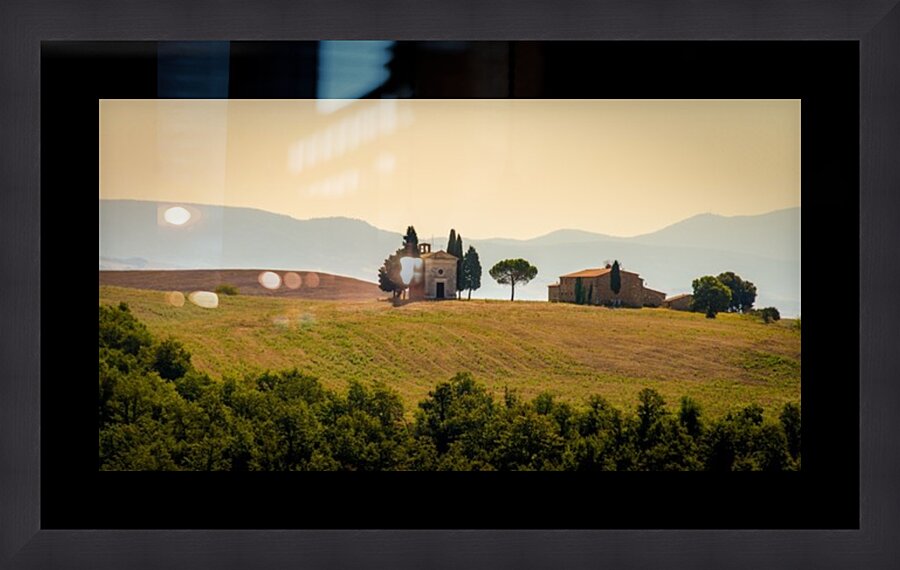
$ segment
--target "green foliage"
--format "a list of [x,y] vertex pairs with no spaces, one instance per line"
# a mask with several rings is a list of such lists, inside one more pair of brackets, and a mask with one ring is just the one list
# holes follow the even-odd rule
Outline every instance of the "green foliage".
[[157,373],[162,378],[166,380],[174,380],[183,377],[191,368],[191,356],[181,343],[173,339],[167,339],[152,347],[149,354],[150,364],[150,368]]
[[118,307],[107,307],[100,305],[99,310],[99,344],[101,351],[105,349],[119,351],[127,355],[137,356],[142,349],[150,346],[152,341],[150,334],[146,327],[134,318],[127,304],[121,302]]
[[[401,268],[400,258],[406,256],[410,252],[404,247],[401,248],[387,258],[379,269],[378,276],[379,287],[382,291],[391,292],[394,298],[400,297],[404,291],[408,288],[408,284],[404,283],[401,274]],[[417,249],[414,257],[418,257]]]
[[584,300],[583,279],[580,277],[576,277],[574,286],[575,300],[575,304],[583,304]]
[[780,314],[777,308],[773,307],[767,307],[753,312],[756,314],[767,324],[772,321],[777,321],[781,319]]
[[418,246],[419,242],[415,228],[411,225],[409,225],[403,239],[403,246],[405,251],[410,255],[418,256]]
[[216,287],[214,291],[219,295],[234,296],[238,295],[239,293],[238,289],[234,286],[229,284],[221,284]]
[[387,292],[391,292],[395,298],[403,289],[394,281],[395,275],[399,273],[399,269],[397,269],[397,261],[394,255],[390,255],[384,262],[382,266],[378,271],[378,282],[380,290]]
[[456,229],[451,229],[448,239],[446,252],[452,255],[456,255],[457,240]]
[[378,271],[378,280],[379,288],[383,291],[392,293],[394,299],[401,297],[404,291],[409,287],[410,283],[404,283],[401,274],[401,266],[400,259],[403,257],[411,257],[416,258],[421,257],[418,248],[418,239],[415,228],[410,225],[403,237],[402,246],[384,260],[383,264]]
[[610,287],[614,294],[618,295],[621,289],[621,275],[619,263],[616,259],[612,266],[610,274]]
[[557,401],[547,392],[527,402],[508,389],[499,401],[467,372],[440,383],[419,404],[412,422],[407,420],[399,395],[380,384],[350,382],[345,393],[326,389],[316,378],[294,370],[215,380],[192,369],[189,353],[176,340],[155,341],[125,306],[100,309],[99,414],[99,469],[108,470],[292,471],[297,470],[640,470],[790,470],[800,466],[800,409],[798,404],[786,404],[777,422],[766,421],[758,404],[749,406],[704,425],[698,404],[686,396],[677,414],[670,413],[661,395],[652,389],[641,390],[635,411],[623,412],[596,395],[580,406]]
[[721,273],[716,277],[719,281],[729,288],[731,296],[727,309],[730,312],[749,312],[752,308],[757,295],[757,290],[755,285],[749,281],[745,281],[739,276],[730,271]]
[[699,405],[695,400],[688,396],[684,396],[681,400],[681,404],[679,414],[679,422],[685,429],[690,436],[695,438],[701,435],[703,431],[703,426],[701,420],[701,410]]
[[454,254],[457,258],[456,285],[457,296],[461,298],[461,293],[465,286],[465,280],[463,270],[464,255],[461,234],[457,234],[456,245],[454,249]]
[[468,290],[468,297],[470,300],[472,291],[481,288],[481,283],[482,269],[478,253],[473,246],[469,246],[467,251],[463,258],[462,265],[463,286],[460,291],[464,289]]
[[456,286],[457,296],[460,297],[463,290],[467,288],[464,265],[464,257],[463,245],[461,235],[456,232],[455,229],[451,229],[447,246],[447,253],[454,255],[457,259]]
[[712,276],[704,276],[693,281],[693,299],[692,310],[698,312],[704,312],[707,318],[715,318],[716,313],[724,311],[728,308],[731,298],[731,290],[717,278]]
[[799,461],[801,449],[801,410],[799,404],[795,403],[788,403],[784,407],[780,415],[779,420],[786,437],[788,451],[792,459]]
[[525,260],[520,258],[515,259],[508,259],[497,262],[489,271],[491,277],[501,284],[510,284],[512,289],[511,296],[511,300],[514,300],[515,287],[517,283],[527,284],[530,281],[537,275],[538,269]]

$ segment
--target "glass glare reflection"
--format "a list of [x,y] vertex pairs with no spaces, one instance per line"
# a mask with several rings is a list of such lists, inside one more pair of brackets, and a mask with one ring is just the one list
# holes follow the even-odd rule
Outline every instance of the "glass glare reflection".
[[167,223],[177,226],[181,226],[187,223],[191,218],[191,213],[186,209],[179,206],[167,208],[164,213],[164,218]]

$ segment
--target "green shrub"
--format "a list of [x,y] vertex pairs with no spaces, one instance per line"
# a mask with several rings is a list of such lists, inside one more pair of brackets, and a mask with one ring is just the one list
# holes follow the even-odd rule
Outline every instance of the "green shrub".
[[762,319],[764,323],[768,324],[773,321],[777,321],[781,319],[778,309],[774,307],[767,307],[762,309],[757,309],[751,310],[749,314],[755,317]]
[[231,296],[235,296],[239,294],[237,287],[229,284],[220,284],[215,289],[215,293],[222,295]]
[[767,307],[760,310],[761,316],[764,322],[767,323],[771,321],[777,321],[781,319],[780,314],[777,308],[773,307]]

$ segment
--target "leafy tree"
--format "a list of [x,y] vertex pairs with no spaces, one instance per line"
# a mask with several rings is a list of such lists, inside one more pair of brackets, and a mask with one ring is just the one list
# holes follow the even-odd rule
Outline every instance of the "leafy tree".
[[575,300],[575,304],[581,304],[584,302],[583,279],[580,277],[576,277],[574,286]]
[[514,300],[515,285],[518,283],[526,284],[534,278],[538,272],[537,268],[524,259],[519,258],[515,259],[508,259],[500,261],[491,268],[489,273],[499,284],[510,284],[512,289],[511,296],[511,300]]
[[591,283],[588,290],[585,301],[588,305],[592,303],[593,291],[593,283]]
[[759,310],[759,315],[767,325],[771,321],[777,321],[781,319],[780,314],[777,308],[773,307],[767,307]]
[[610,287],[614,294],[618,295],[621,289],[621,276],[619,263],[616,259],[612,265],[610,276]]
[[688,396],[684,396],[681,400],[681,405],[679,415],[679,420],[681,424],[686,430],[689,435],[696,438],[702,433],[702,424],[700,419],[701,411],[699,404],[694,400]]
[[784,406],[779,418],[781,425],[786,437],[787,448],[791,457],[796,460],[800,457],[801,443],[801,413],[800,406],[795,403],[789,403]]
[[160,377],[166,380],[174,380],[183,377],[191,368],[191,356],[181,343],[173,339],[169,338],[154,346],[150,358],[151,368],[158,373]]
[[507,411],[507,418],[503,423],[497,441],[497,448],[493,463],[496,468],[502,470],[556,470],[560,468],[565,443],[559,432],[558,425],[553,418],[536,412],[532,406],[519,406]]
[[727,309],[731,298],[731,290],[715,277],[711,276],[704,276],[693,281],[693,299],[692,310],[699,312],[705,312],[706,318],[715,318],[716,314]]
[[438,384],[419,405],[415,423],[415,436],[429,439],[433,444],[440,455],[453,451],[477,463],[484,464],[488,462],[492,452],[496,435],[494,431],[495,424],[496,406],[490,394],[467,373],[461,373],[453,377],[450,381]]
[[379,288],[383,291],[392,293],[393,298],[398,298],[402,296],[404,291],[409,287],[410,283],[404,283],[401,274],[401,268],[400,259],[403,257],[412,257],[416,258],[421,257],[418,248],[418,239],[415,228],[410,225],[403,237],[402,246],[387,258],[378,272],[378,280]]
[[402,249],[386,258],[381,268],[379,268],[378,277],[379,288],[383,291],[392,293],[393,298],[398,298],[402,293],[406,287],[402,282],[400,275],[401,266],[399,261],[400,253],[406,250]]
[[757,290],[755,285],[749,281],[745,281],[739,276],[730,271],[721,273],[717,277],[720,281],[729,288],[731,295],[727,310],[730,312],[749,312],[752,308],[757,295]]
[[142,348],[148,347],[153,343],[147,328],[134,317],[126,303],[120,303],[118,307],[104,306],[99,306],[99,345],[101,349],[106,348],[121,351],[127,354],[137,356]]
[[468,290],[468,299],[471,299],[471,294],[473,290],[478,290],[481,286],[481,281],[482,269],[478,253],[473,246],[470,246],[463,258],[462,269],[464,288]]

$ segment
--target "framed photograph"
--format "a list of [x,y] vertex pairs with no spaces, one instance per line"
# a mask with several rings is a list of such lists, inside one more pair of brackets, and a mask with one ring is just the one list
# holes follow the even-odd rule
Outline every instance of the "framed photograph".
[[[896,281],[887,245],[897,230],[888,190],[900,175],[896,163],[898,11],[888,6],[810,14],[789,5],[748,27],[720,7],[701,18],[688,6],[683,27],[615,6],[591,8],[576,31],[568,15],[535,5],[500,36],[476,22],[499,22],[501,12],[487,5],[463,17],[436,6],[413,14],[421,30],[384,22],[401,8],[390,4],[335,25],[338,7],[316,9],[298,25],[299,6],[255,12],[264,31],[248,34],[238,8],[200,23],[195,15],[164,17],[148,4],[109,10],[82,1],[69,7],[11,6],[9,21],[31,23],[6,37],[5,84],[18,86],[10,100],[2,163],[9,173],[4,246],[4,395],[4,500],[2,564],[12,567],[76,566],[321,565],[594,565],[799,565],[889,567],[897,548],[886,538],[896,526],[896,449],[890,446],[892,370],[890,306],[873,305]],[[99,399],[93,408],[94,320],[99,304]],[[527,40],[540,19],[561,31]],[[113,38],[100,22],[130,22]],[[62,15],[84,26],[59,35]]]

